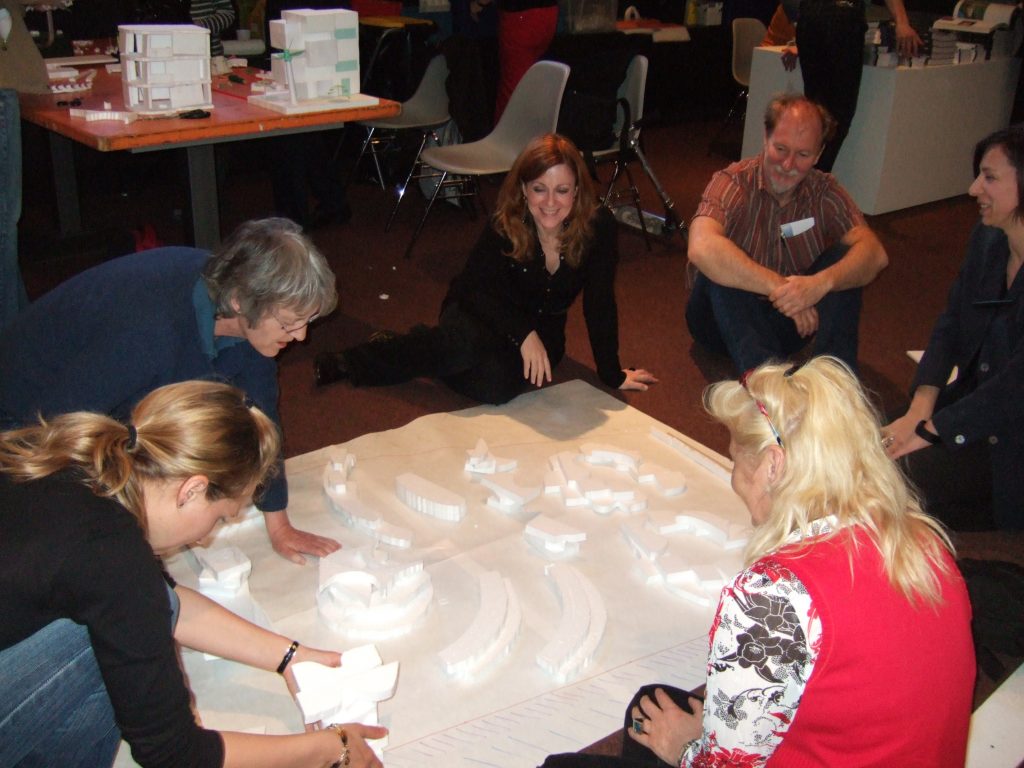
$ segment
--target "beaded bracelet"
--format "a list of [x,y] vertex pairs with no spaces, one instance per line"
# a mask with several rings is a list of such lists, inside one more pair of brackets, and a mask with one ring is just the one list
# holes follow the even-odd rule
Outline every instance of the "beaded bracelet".
[[343,768],[349,765],[350,759],[347,734],[343,726],[339,724],[330,724],[326,729],[336,731],[340,739],[341,743],[341,753],[337,761],[332,764],[330,768]]
[[299,641],[292,641],[292,642],[282,659],[276,670],[277,674],[283,674],[294,656],[296,651],[299,646]]

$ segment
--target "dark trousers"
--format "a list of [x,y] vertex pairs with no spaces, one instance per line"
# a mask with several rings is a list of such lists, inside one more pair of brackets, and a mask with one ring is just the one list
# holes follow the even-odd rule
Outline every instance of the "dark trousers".
[[[437,326],[415,326],[409,333],[382,340],[370,341],[344,351],[344,357],[350,371],[350,380],[354,386],[373,386],[397,384],[419,377],[441,378],[452,390],[483,403],[499,404],[509,401],[525,389],[522,357],[519,350],[511,341],[500,336],[453,302],[444,307]],[[551,343],[543,338],[552,367],[561,359],[565,344]]]
[[796,38],[804,84],[804,95],[825,106],[837,121],[837,130],[834,138],[825,148],[817,164],[817,169],[830,172],[851,125],[857,106],[863,63],[864,37],[866,30],[864,6],[860,0],[801,0]]
[[920,492],[925,510],[955,531],[974,531],[991,530],[997,527],[993,515],[992,466],[988,444],[976,443],[954,451],[941,444],[928,447],[907,455],[903,460],[907,475]]
[[[623,733],[621,756],[589,755],[570,753],[549,756],[540,768],[662,768],[667,764],[651,751]],[[686,711],[692,713],[688,699],[690,692],[670,686],[653,684],[644,686],[638,690],[626,708],[624,719],[624,730],[629,730],[632,726],[632,710],[645,694],[653,700],[655,688],[661,688],[679,706]]]
[[[693,339],[710,351],[729,355],[740,374],[769,360],[787,358],[806,346],[808,340],[800,336],[793,321],[776,310],[765,296],[716,284],[702,274],[697,275],[686,311],[686,321]],[[834,355],[856,371],[860,312],[863,292],[858,288],[829,293],[816,305],[820,324],[814,338],[813,355]],[[824,251],[805,273],[814,274],[836,263],[844,257],[849,247],[840,243]]]

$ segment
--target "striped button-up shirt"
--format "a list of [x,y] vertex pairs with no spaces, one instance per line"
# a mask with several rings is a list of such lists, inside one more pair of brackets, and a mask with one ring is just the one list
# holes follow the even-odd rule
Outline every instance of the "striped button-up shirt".
[[[703,194],[694,217],[707,216],[719,222],[725,228],[725,235],[754,261],[784,276],[803,273],[824,250],[838,242],[853,227],[865,224],[864,216],[850,197],[831,174],[812,169],[798,185],[787,203],[783,207],[771,193],[765,181],[763,171],[763,153],[755,157],[737,162],[714,174]],[[814,224],[803,233],[785,239],[781,234],[782,225],[800,221],[813,218]]]

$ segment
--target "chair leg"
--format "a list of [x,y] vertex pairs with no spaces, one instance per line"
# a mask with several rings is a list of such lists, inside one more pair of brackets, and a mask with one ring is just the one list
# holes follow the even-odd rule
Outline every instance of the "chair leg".
[[406,250],[405,255],[406,259],[410,258],[412,250],[420,234],[428,216],[443,186],[448,174],[444,171],[442,171],[440,178],[428,202],[423,215],[415,230]]
[[375,148],[373,146],[373,136],[375,131],[375,127],[366,127],[367,134],[362,144],[358,155],[352,167],[350,180],[357,176],[359,165],[365,155],[368,145],[371,149],[371,153],[375,162],[378,177],[382,190],[384,189],[384,184],[379,163],[377,159]]
[[433,131],[422,131],[421,141],[414,160],[410,167],[404,182],[396,191],[397,198],[385,227],[385,232],[389,232],[397,213],[400,205],[407,191],[410,183],[418,166],[420,166],[420,156],[425,146],[428,137],[434,133]]

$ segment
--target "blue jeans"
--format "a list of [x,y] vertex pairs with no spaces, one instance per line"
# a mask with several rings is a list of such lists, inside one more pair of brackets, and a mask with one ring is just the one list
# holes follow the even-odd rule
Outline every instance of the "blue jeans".
[[87,629],[67,619],[60,619],[48,625],[23,641],[0,652],[0,755],[0,766],[24,768],[50,766],[93,768],[112,765],[120,740],[120,735],[106,688],[95,659]]
[[[730,355],[739,374],[770,360],[786,359],[806,346],[808,340],[800,336],[793,321],[776,310],[764,296],[715,284],[701,273],[697,275],[686,311],[686,322],[694,340],[711,351]],[[813,355],[834,355],[856,371],[860,312],[863,292],[858,288],[828,294],[816,305],[820,325],[814,337]],[[805,273],[814,274],[840,261],[848,250],[848,246],[837,244],[825,250]]]
[[0,329],[4,328],[28,303],[18,264],[17,226],[21,211],[22,187],[22,167],[20,121],[20,112],[17,92],[11,89],[0,89]]

